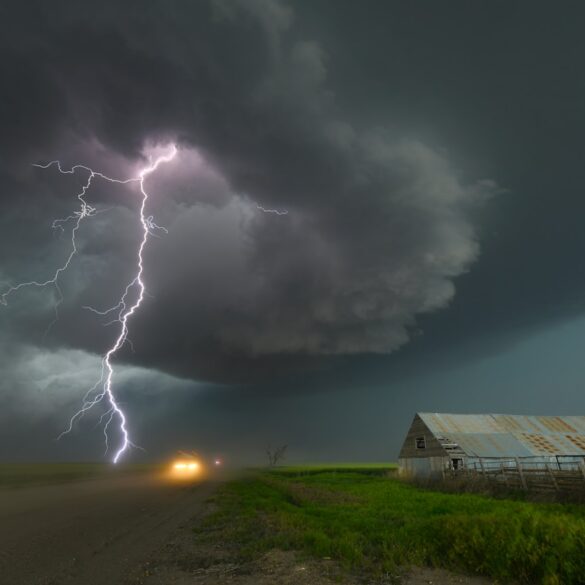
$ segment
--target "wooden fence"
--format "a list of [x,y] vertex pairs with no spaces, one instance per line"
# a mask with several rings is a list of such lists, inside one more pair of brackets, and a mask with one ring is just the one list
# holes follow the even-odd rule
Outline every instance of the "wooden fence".
[[475,478],[490,482],[496,482],[512,489],[518,489],[540,491],[573,492],[585,492],[585,461],[581,459],[556,457],[548,459],[526,457],[501,459],[497,458],[476,458],[468,460],[463,468],[446,472],[452,478]]

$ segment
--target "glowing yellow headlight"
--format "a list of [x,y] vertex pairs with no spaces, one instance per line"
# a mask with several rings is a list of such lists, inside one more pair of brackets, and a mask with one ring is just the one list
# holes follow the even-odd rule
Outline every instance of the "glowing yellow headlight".
[[190,462],[179,462],[181,461],[173,463],[173,469],[179,472],[189,471],[190,472],[197,472],[200,468],[200,464],[194,461]]

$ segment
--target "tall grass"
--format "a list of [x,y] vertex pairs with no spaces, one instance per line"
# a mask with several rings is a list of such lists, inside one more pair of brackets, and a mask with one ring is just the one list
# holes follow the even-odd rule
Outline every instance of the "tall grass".
[[366,571],[375,574],[393,570],[404,564],[429,565],[491,576],[501,581],[511,580],[548,585],[568,585],[585,583],[585,508],[573,505],[543,504],[491,498],[475,494],[453,494],[421,489],[384,476],[358,469],[333,472],[329,469],[304,475],[290,470],[259,473],[227,485],[217,497],[218,510],[208,520],[208,538],[217,538],[232,543],[242,558],[250,559],[272,548],[296,549],[320,557],[333,557],[351,570]]

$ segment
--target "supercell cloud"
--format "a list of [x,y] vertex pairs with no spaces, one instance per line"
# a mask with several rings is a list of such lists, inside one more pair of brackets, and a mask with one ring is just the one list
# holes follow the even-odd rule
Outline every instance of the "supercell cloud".
[[[150,296],[130,330],[136,352],[124,354],[126,362],[193,379],[242,382],[271,370],[274,360],[367,353],[390,353],[408,342],[419,315],[446,307],[455,294],[455,278],[469,269],[480,253],[476,222],[483,203],[495,190],[493,183],[467,177],[450,163],[448,156],[413,136],[397,135],[382,127],[363,127],[339,106],[329,81],[327,48],[297,31],[293,6],[275,0],[195,2],[29,2],[0,8],[0,72],[4,89],[0,98],[0,148],[2,249],[0,280],[5,286],[45,274],[65,256],[67,240],[51,236],[50,220],[74,212],[77,179],[31,168],[28,163],[62,159],[65,165],[84,163],[118,177],[130,176],[149,147],[176,141],[181,151],[176,161],[151,180],[152,214],[170,233],[149,243],[145,276]],[[81,237],[81,254],[62,286],[65,298],[60,321],[45,339],[42,333],[51,316],[52,293],[46,291],[12,298],[1,314],[4,336],[23,344],[22,360],[30,359],[33,345],[64,356],[101,354],[112,334],[80,306],[110,306],[131,272],[134,239],[138,238],[132,190],[101,185],[88,198],[106,212],[87,222]],[[262,213],[257,206],[288,211],[286,215]]]

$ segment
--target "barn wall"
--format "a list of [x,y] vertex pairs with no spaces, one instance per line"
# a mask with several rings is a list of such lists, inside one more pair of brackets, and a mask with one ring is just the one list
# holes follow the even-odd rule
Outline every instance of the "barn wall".
[[402,477],[442,477],[444,471],[449,465],[450,460],[449,457],[430,457],[426,458],[417,457],[413,458],[399,458],[399,475]]
[[[444,449],[420,417],[416,414],[400,451],[399,458],[418,458],[443,457],[447,454]],[[426,449],[417,449],[415,445],[415,439],[420,436],[424,436],[426,441]]]

